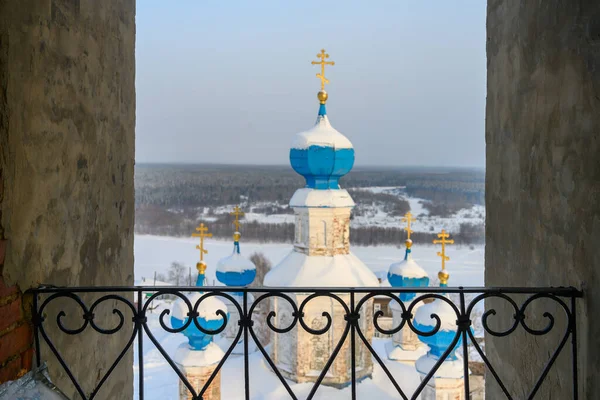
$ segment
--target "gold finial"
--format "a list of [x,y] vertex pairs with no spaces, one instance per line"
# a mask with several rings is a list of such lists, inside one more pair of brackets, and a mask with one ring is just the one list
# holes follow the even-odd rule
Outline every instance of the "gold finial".
[[200,274],[204,275],[207,267],[205,263],[204,262],[200,262],[196,264],[196,267],[199,273]]
[[[200,250],[200,262],[199,264],[204,264],[203,262],[203,258],[204,254],[207,254],[208,252],[204,247],[204,238],[208,238],[212,237],[212,233],[208,233],[208,227],[203,224],[205,223],[201,223],[196,229],[197,233],[192,233],[192,237],[199,237],[200,239],[200,244],[196,245],[196,249]],[[200,269],[199,265],[196,266]],[[205,264],[203,268],[206,268]]]
[[325,65],[331,65],[332,67],[336,63],[332,61],[324,61],[329,58],[329,53],[328,55],[323,48],[320,53],[316,55],[321,61],[312,61],[311,64],[314,65],[321,65],[321,72],[316,74],[317,78],[321,79],[321,90],[318,94],[318,97],[321,103],[321,104],[325,104],[328,97],[327,93],[325,91],[325,84],[329,84],[329,80],[325,76]]
[[240,216],[244,216],[245,214],[246,213],[242,212],[240,208],[236,205],[233,212],[230,213],[230,215],[234,215],[235,219],[234,223],[235,227],[234,240],[238,242],[241,237],[241,235],[239,232],[240,224],[239,220]]
[[441,244],[442,248],[441,252],[437,252],[437,255],[441,257],[442,261],[442,270],[437,274],[441,284],[447,284],[449,276],[445,269],[445,262],[451,259],[445,254],[445,248],[446,244],[454,244],[454,240],[448,238],[451,236],[443,229],[442,229],[441,233],[437,234],[439,240],[433,240],[433,244]]
[[405,214],[406,215],[402,218],[402,222],[407,222],[407,226],[403,230],[407,232],[407,240],[410,240],[411,233],[413,233],[413,231],[411,228],[411,223],[416,221],[416,220],[412,215],[410,211]]

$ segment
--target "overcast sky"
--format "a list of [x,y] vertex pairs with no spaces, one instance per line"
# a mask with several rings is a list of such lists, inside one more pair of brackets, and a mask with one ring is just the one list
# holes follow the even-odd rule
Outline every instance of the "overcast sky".
[[421,166],[485,166],[484,122],[486,71],[485,45],[486,41],[485,22],[486,2],[482,0],[460,1],[311,1],[184,1],[144,0],[137,2],[136,84],[137,96],[136,162],[151,162],[287,164],[289,148],[293,135],[312,126],[317,116],[319,81],[315,76],[320,67],[309,64],[323,47],[337,64],[327,69],[329,100],[326,108],[332,125],[352,141],[356,154],[356,165]]

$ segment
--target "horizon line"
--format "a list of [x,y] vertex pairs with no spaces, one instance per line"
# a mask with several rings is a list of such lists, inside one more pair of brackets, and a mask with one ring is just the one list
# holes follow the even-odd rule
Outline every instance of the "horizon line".
[[[170,165],[193,166],[241,166],[264,167],[277,167],[281,168],[284,167],[293,168],[288,164],[264,164],[242,163],[237,163],[233,162],[229,163],[211,162],[193,162],[171,161],[135,161],[134,165]],[[449,169],[458,170],[462,169],[473,170],[481,170],[485,171],[486,166],[462,166],[442,165],[438,166],[432,165],[386,165],[368,164],[366,165],[355,165],[352,169],[361,168],[402,169],[402,168],[411,169]]]

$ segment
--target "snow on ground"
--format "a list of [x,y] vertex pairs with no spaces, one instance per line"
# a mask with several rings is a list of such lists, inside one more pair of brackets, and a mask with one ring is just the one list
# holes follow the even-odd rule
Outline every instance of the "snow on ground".
[[[136,235],[134,241],[135,263],[135,280],[153,277],[155,272],[166,273],[171,263],[177,261],[192,268],[193,275],[199,252],[194,248],[198,241],[191,238],[179,238],[142,235]],[[145,399],[177,399],[178,377],[148,337],[144,334],[144,381]],[[466,246],[449,246],[447,250],[451,260],[446,263],[451,276],[450,286],[483,286],[484,246],[476,246],[472,249]],[[285,389],[259,352],[251,354],[249,361],[251,400],[273,400],[290,398]],[[404,254],[403,249],[392,246],[364,247],[353,246],[352,250],[372,271],[385,274],[391,263],[401,260]],[[222,399],[244,399],[243,357],[231,355],[222,368]],[[400,397],[379,365],[375,365],[372,379],[366,379],[357,385],[358,398],[396,399]],[[386,339],[373,339],[374,347],[404,390],[409,393],[413,392],[419,383],[419,376],[414,368],[386,359],[384,347]],[[148,322],[150,330],[168,354],[174,355],[178,346],[187,339],[181,334],[172,334],[165,331],[159,326],[158,317],[165,305],[162,301],[158,300],[153,303],[154,313],[149,315]],[[208,267],[206,274],[209,284],[220,285],[215,279],[215,267],[219,259],[231,254],[233,247],[230,241],[209,239],[204,242],[209,252],[205,257]],[[241,242],[242,253],[248,256],[253,252],[260,251],[275,265],[291,251],[292,244],[263,244]],[[413,250],[414,259],[434,278],[440,268],[440,258],[436,256],[436,246],[414,244]],[[351,398],[349,388],[341,390],[323,386],[317,392],[315,399],[342,399]],[[312,387],[310,383],[298,384],[289,382],[298,398],[305,398]],[[138,347],[136,342],[134,348],[135,398],[138,398]]]
[[[408,196],[404,191],[405,187],[399,186],[397,187],[374,187],[350,188],[356,190],[369,191],[373,193],[381,193],[390,194],[407,200],[410,204],[411,212],[417,219],[410,227],[416,232],[439,232],[441,228],[451,232],[458,232],[462,223],[485,224],[485,207],[481,205],[475,205],[469,209],[463,209],[448,217],[430,216],[428,211],[422,204],[428,200]],[[373,226],[398,228],[402,226],[402,216],[392,216],[383,210],[383,204],[357,204],[356,208],[362,215],[355,214],[350,227],[366,227]],[[294,223],[294,214],[267,214],[256,211],[271,207],[288,207],[287,203],[271,202],[258,202],[252,204],[245,216],[246,221],[256,221],[262,223]],[[211,214],[207,206],[199,210],[198,217],[206,221],[215,221],[218,215],[230,213],[234,209],[234,205],[223,205],[213,209]],[[172,209],[171,212],[182,212],[177,209]]]
[[[145,335],[143,343],[144,365],[144,398],[148,400],[178,400],[178,377],[150,339]],[[271,370],[261,353],[257,351],[249,356],[250,385],[250,398],[254,400],[270,400],[289,399],[289,395],[277,377]],[[229,400],[244,399],[244,370],[243,357],[231,355],[224,364],[221,373],[221,398]],[[357,384],[357,398],[374,398],[383,400],[400,398],[398,394],[380,366],[375,363],[372,377]],[[384,347],[385,339],[373,339],[373,346],[403,390],[409,394],[413,392],[421,381],[414,367],[387,360]],[[148,326],[156,339],[168,354],[174,355],[179,345],[187,340],[183,334],[170,334],[161,328],[158,320],[159,314],[157,312],[148,316]],[[322,385],[316,392],[315,399],[325,399],[338,400],[351,398],[350,387],[340,390]],[[288,383],[298,398],[306,398],[312,387],[312,383],[297,384],[289,380]],[[138,348],[137,339],[134,345],[134,398],[139,398],[139,387]]]
[[284,223],[295,223],[295,218],[294,214],[274,214],[268,215],[257,213],[250,212],[245,214],[245,221],[251,222],[256,221],[262,223],[271,223],[275,224]]
[[[195,265],[198,260],[199,254],[195,247],[197,240],[193,238],[180,238],[144,235],[135,235],[134,248],[135,262],[134,267],[135,279],[152,278],[155,272],[166,274],[172,262],[179,262],[193,269],[191,274],[195,274]],[[484,286],[484,245],[470,246],[447,246],[447,255],[451,258],[446,264],[450,277],[450,286]],[[391,263],[403,260],[405,249],[393,246],[378,246],[374,247],[352,246],[351,251],[367,265],[375,273],[387,271]],[[215,278],[215,270],[218,260],[231,254],[233,250],[233,243],[228,240],[220,240],[206,239],[205,244],[208,254],[204,256],[208,266],[206,273],[207,280],[210,285],[219,285]],[[285,257],[292,249],[292,245],[283,243],[249,243],[242,240],[241,245],[242,254],[249,256],[254,252],[261,252],[275,265]],[[436,254],[440,246],[414,244],[412,253],[414,260],[428,273],[431,278],[435,278],[441,266],[440,259]]]
[[[453,215],[449,217],[430,216],[428,211],[422,204],[428,200],[407,196],[404,192],[404,187],[366,187],[362,188],[353,188],[357,190],[369,191],[373,193],[382,193],[394,195],[409,201],[411,212],[416,219],[411,225],[411,229],[416,232],[439,232],[441,228],[451,232],[458,232],[462,223],[469,223],[478,225],[485,223],[485,207],[481,205],[475,205],[469,209],[461,209]],[[392,227],[400,227],[404,225],[402,222],[402,216],[391,216],[383,210],[381,205],[375,204],[357,204],[363,215],[355,215],[351,223],[351,227],[365,227],[369,226]]]

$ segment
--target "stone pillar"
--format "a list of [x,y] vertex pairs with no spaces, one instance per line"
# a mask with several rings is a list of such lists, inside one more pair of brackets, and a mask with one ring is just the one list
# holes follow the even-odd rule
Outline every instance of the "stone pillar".
[[[392,341],[386,343],[386,350],[388,357],[388,359],[401,362],[410,365],[414,365],[416,360],[427,352],[428,347],[421,342],[416,334],[410,328],[407,323],[403,328],[392,336]],[[400,325],[402,321],[402,308],[395,301],[391,301],[388,306],[392,309],[393,321],[392,326],[396,327]],[[404,302],[406,308],[410,307],[410,302]],[[416,306],[413,312],[415,312],[418,308]]]
[[[191,349],[188,343],[183,343],[177,350],[174,359],[177,366],[186,377],[197,393],[204,387],[224,355],[223,351],[215,344],[211,343],[203,350],[195,350]],[[221,371],[219,371],[203,395],[203,400],[221,400]],[[183,381],[179,380],[179,400],[193,400],[193,396]]]
[[[22,0],[18,1],[0,1],[0,189],[0,253],[5,256],[0,269],[0,303],[9,308],[0,312],[0,382],[12,379],[31,366],[32,335],[27,331],[27,296],[23,292],[42,283],[64,286],[133,285],[134,177],[135,115],[135,0],[99,1]],[[66,335],[50,322],[56,316],[49,313],[46,331],[84,389],[91,392],[130,339],[131,311],[119,301],[97,308],[96,323],[113,320],[112,308],[120,309],[127,321],[124,328],[112,335],[86,334]],[[116,400],[133,398],[133,351],[129,349],[98,392],[98,398]],[[47,362],[51,379],[70,398],[80,397],[68,376],[42,339],[40,357]],[[88,306],[98,297],[81,295]],[[83,373],[91,366],[95,373]],[[67,351],[77,347],[81,352]]]
[[[501,1],[488,1],[487,23],[486,189],[485,286],[573,286],[584,289],[584,299],[577,301],[580,399],[597,399],[600,392],[600,318],[600,272],[600,175],[598,165],[600,158],[600,2],[593,0],[570,1],[552,0]],[[564,324],[560,325],[561,306],[535,301],[528,310],[528,321],[539,326],[546,323],[543,313],[548,311],[557,318],[556,327],[546,336],[527,335],[521,327],[510,336],[498,338],[486,333],[485,342],[487,356],[500,375],[510,393],[527,393],[562,336]],[[572,399],[572,363],[570,341],[550,370],[535,398]],[[514,321],[512,306],[503,300],[487,299],[485,306],[497,310],[493,328],[499,328]],[[503,391],[491,376],[486,381],[486,396],[501,399]]]

